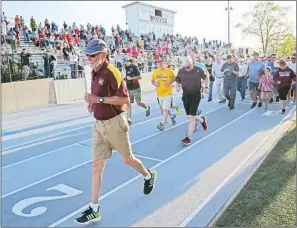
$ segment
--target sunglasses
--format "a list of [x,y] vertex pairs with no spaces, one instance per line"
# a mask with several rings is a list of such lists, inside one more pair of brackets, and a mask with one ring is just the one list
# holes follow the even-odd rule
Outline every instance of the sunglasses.
[[95,54],[91,54],[93,55],[86,54],[87,57],[95,58],[98,54],[99,56],[99,53]]

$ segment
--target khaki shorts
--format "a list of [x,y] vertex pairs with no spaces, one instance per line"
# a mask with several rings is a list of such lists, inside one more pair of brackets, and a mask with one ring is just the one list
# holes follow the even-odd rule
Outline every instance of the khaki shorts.
[[161,109],[168,110],[169,110],[171,106],[172,98],[172,96],[166,96],[164,97],[159,97],[157,98],[159,105],[163,108]]
[[96,120],[93,127],[93,133],[92,154],[92,158],[94,161],[98,160],[107,159],[112,157],[112,150],[116,150],[123,156],[128,156],[132,155],[132,150],[129,135],[129,126],[126,118],[123,113],[119,115],[108,120],[102,121]]
[[133,101],[134,103],[134,98],[136,102],[137,103],[141,103],[141,90],[139,87],[138,89],[130,90],[128,90],[129,95],[130,99],[131,104]]

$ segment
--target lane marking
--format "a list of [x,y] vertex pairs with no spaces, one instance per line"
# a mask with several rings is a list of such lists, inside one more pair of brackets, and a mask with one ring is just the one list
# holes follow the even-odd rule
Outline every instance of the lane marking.
[[[57,149],[32,157],[26,159],[9,165],[2,167],[2,170],[6,168],[8,168],[15,165],[20,164],[24,162],[32,160],[36,158],[42,157],[42,156],[50,154],[72,146],[80,144],[80,145],[84,145],[83,143],[92,139],[93,138],[88,138],[90,139],[83,140]],[[188,122],[188,120],[173,126],[167,129],[162,132],[158,132],[152,135],[146,137],[133,143],[132,144],[138,143],[146,139],[150,138],[167,131],[171,129],[173,129],[187,122]],[[162,116],[159,116],[130,126],[131,127],[143,124],[150,121],[160,118],[162,118]],[[213,112],[226,106],[219,106],[221,107],[217,108],[205,113],[206,114]],[[27,143],[30,143],[35,142],[40,140],[41,139],[33,141]],[[78,129],[82,129],[87,127],[82,127]],[[62,134],[60,133],[58,134],[54,135],[56,136]],[[8,149],[3,149],[3,151],[7,150]],[[10,147],[12,148],[7,148],[10,149],[15,147]],[[70,132],[74,130],[69,131]],[[91,126],[86,126],[89,127]],[[76,130],[78,130],[77,128]],[[44,139],[46,139],[45,137]],[[24,143],[23,145],[25,145]]]
[[[197,145],[227,127],[255,110],[256,109],[253,109],[241,115],[227,124],[219,128],[215,131],[207,135],[199,140],[188,146],[186,148],[171,156],[161,162],[150,168],[151,169],[155,169],[160,166],[166,163],[176,157],[184,153],[194,146]],[[119,186],[108,192],[99,198],[99,200],[102,200],[106,198],[114,193],[118,191],[127,185],[142,177],[141,173],[139,175],[125,182]],[[84,206],[80,208],[66,216],[52,224],[48,227],[54,227],[58,225],[77,214],[81,213],[84,210],[88,208],[89,204],[89,203]]]
[[[61,135],[62,134],[67,133],[78,130],[90,127],[93,125],[91,124],[90,126],[86,126],[77,128],[75,128],[71,130],[64,131],[57,133],[44,137],[38,138],[38,139],[27,142],[26,142],[9,147],[3,148],[2,147],[2,151],[4,151],[15,148],[25,145],[42,140],[57,136]],[[140,125],[162,117],[163,116],[159,116],[143,121],[139,122],[135,124],[131,124],[133,125],[129,127]],[[157,108],[152,108],[151,110],[159,109],[159,107],[155,107]],[[136,115],[141,113],[139,112],[140,113],[135,113]],[[93,122],[95,120],[92,120],[92,124]],[[176,103],[180,103],[182,102],[178,102]],[[201,105],[203,103],[202,101]],[[80,141],[83,142],[85,141]],[[90,117],[92,117],[91,115]]]
[[230,180],[244,165],[259,149],[271,136],[281,125],[290,115],[295,109],[295,107],[279,122],[263,140],[256,146],[252,152],[248,154],[246,158],[240,163],[239,163],[233,171],[215,188],[211,194],[209,194],[207,198],[193,211],[191,215],[186,218],[179,226],[180,227],[184,227],[188,225],[193,219],[214,196],[227,184]]
[[[54,116],[50,118],[42,120],[30,121],[30,122],[18,125],[16,125],[5,129],[10,129],[8,130],[13,131],[18,130],[14,128],[16,128],[29,125],[33,123],[40,123],[45,122],[43,123],[48,124],[52,122],[46,122],[49,120],[54,120],[64,117],[68,117],[78,115],[78,118],[88,117],[87,113],[81,113],[82,116],[79,116],[77,112],[73,113],[60,116]],[[67,120],[69,119],[64,119]],[[68,113],[68,111],[66,112]]]
[[[60,115],[56,115],[57,113],[60,114],[64,113],[65,112],[69,112],[71,110],[80,109],[83,107],[75,107],[77,108],[72,108],[65,110],[57,112],[53,112],[47,113],[40,115],[36,115],[38,116],[42,116],[51,115],[52,113],[56,113],[55,114],[55,118],[54,119],[58,118],[59,116]],[[9,127],[9,129],[20,126],[27,125],[31,123],[33,123],[43,121],[50,120],[54,118],[48,118],[50,119],[46,119],[37,121],[30,121],[30,123],[21,125],[14,125],[16,126]],[[26,121],[28,121],[27,119],[37,119],[36,116],[27,116],[29,117],[25,117],[21,118],[21,120],[26,119]],[[16,119],[2,122],[2,124],[8,123],[11,122],[17,122],[15,121],[20,120],[20,118],[18,118]],[[65,115],[61,115],[60,117],[61,117],[65,116]],[[67,116],[68,116],[70,115],[66,115]]]
[[135,157],[143,158],[146,159],[159,162],[162,162],[163,160],[158,159],[144,156],[140,155],[134,154]]
[[[2,198],[4,198],[13,194],[21,191],[38,184],[53,178],[70,171],[74,169],[78,168],[88,163],[92,162],[92,160],[89,160],[85,162],[67,169],[63,171],[57,173],[53,175],[46,178],[40,180],[28,185],[13,191],[2,196]],[[2,169],[13,166],[14,165],[22,163],[26,161],[31,160],[34,158],[42,156],[46,154],[41,154],[43,155],[35,156],[35,157],[20,161],[16,163],[3,167]],[[166,132],[166,130],[163,131],[159,132],[158,132],[144,139],[151,138],[162,133]],[[220,107],[208,112],[208,113],[213,112],[222,108],[226,106],[222,106]],[[144,140],[143,138],[143,140],[139,140],[135,142],[131,143],[131,145],[137,144],[138,143]],[[172,127],[167,129],[167,131],[171,129],[178,127],[175,125]],[[50,151],[52,152],[45,153],[48,154],[54,152],[54,151]],[[61,148],[56,150],[55,151],[57,151],[63,149]],[[85,140],[83,141],[88,141],[86,140]],[[191,145],[196,145],[194,144],[193,144]],[[164,160],[161,161],[164,162]],[[67,147],[69,147],[68,145]],[[64,148],[66,148],[65,146]]]
[[[29,110],[21,111],[17,113],[7,113],[8,116],[2,117],[5,119],[11,118],[17,118],[17,119],[24,114],[30,114],[30,112],[35,111],[40,111],[41,114],[26,116],[22,118],[29,118],[38,116],[49,115],[53,113],[60,112],[62,112],[66,110],[64,108],[68,109],[72,105],[64,105],[66,106],[62,106],[52,107],[54,108],[49,107],[45,109],[39,109]],[[82,105],[84,104],[75,104],[75,106],[77,106]],[[4,121],[7,122],[15,121],[15,119],[14,120]],[[53,110],[56,109],[55,111],[51,112],[46,112],[49,111]],[[60,110],[59,110],[60,108],[65,110]],[[43,113],[43,111],[45,112],[47,113]],[[37,114],[35,113],[33,112],[33,114]],[[28,113],[25,113],[26,112]]]

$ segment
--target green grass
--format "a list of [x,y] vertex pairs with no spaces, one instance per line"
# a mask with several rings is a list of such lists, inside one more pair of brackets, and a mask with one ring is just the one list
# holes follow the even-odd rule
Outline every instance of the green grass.
[[214,226],[217,227],[281,227],[296,227],[296,123],[295,120],[293,125],[277,144],[262,164],[227,209],[218,220]]

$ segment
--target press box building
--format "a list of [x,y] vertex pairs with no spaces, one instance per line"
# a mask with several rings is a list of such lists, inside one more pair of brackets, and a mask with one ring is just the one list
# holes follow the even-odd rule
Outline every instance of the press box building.
[[166,9],[139,2],[133,2],[133,3],[123,6],[125,10],[127,28],[131,30],[138,38],[141,34],[145,33],[154,32],[157,38],[162,36],[165,32],[165,34],[170,34],[170,35],[174,33],[174,19],[176,12]]

